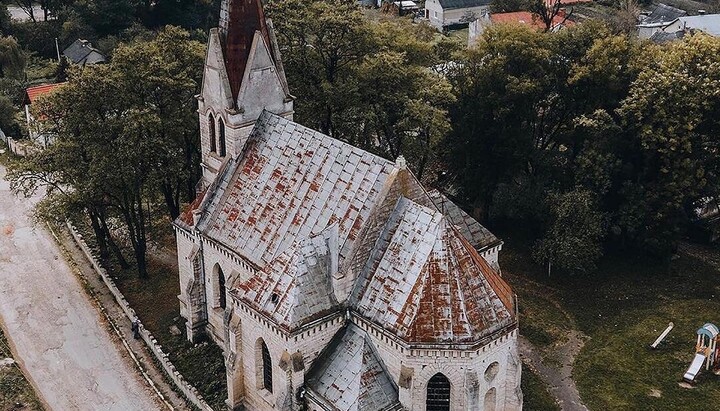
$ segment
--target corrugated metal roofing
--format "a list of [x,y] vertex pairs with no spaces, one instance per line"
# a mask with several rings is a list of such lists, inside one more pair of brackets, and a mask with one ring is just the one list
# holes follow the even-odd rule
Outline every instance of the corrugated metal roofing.
[[320,358],[309,372],[307,383],[312,392],[331,404],[340,411],[374,411],[394,409],[400,409],[397,389],[388,375],[383,364],[366,333],[358,327],[351,324],[343,330],[338,333]]

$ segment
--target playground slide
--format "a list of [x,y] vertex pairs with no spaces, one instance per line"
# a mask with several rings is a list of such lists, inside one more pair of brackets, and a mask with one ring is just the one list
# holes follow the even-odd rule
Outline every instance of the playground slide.
[[693,382],[702,368],[703,365],[707,357],[703,354],[697,353],[694,358],[689,368],[685,374],[683,379],[689,382]]

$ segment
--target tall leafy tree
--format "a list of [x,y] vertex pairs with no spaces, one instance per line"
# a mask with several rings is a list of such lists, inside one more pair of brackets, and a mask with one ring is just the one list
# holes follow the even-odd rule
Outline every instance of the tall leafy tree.
[[49,149],[30,156],[13,167],[10,176],[16,189],[27,192],[44,185],[53,187],[58,204],[64,204],[63,210],[83,208],[88,212],[99,243],[108,252],[115,250],[106,219],[112,216],[119,218],[130,243],[139,275],[146,278],[148,230],[152,208],[159,197],[164,199],[171,217],[177,217],[181,193],[189,194],[191,185],[197,178],[197,130],[193,96],[198,91],[204,46],[189,39],[188,33],[171,26],[161,32],[153,41],[121,46],[110,65],[92,66],[71,73],[69,82],[37,105],[38,114],[57,135],[57,140]]

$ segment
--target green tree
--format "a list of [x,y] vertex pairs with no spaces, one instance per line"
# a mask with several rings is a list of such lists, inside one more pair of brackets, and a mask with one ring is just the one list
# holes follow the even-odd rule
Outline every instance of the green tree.
[[0,37],[0,77],[22,78],[25,68],[25,56],[16,39],[12,37]]
[[39,115],[45,117],[47,126],[57,135],[56,142],[47,150],[28,157],[12,167],[10,177],[17,191],[30,192],[43,185],[50,185],[64,206],[60,211],[83,209],[87,211],[100,246],[105,255],[115,250],[107,223],[108,217],[119,217],[131,245],[140,277],[147,277],[146,258],[149,222],[153,208],[159,198],[164,199],[171,217],[177,217],[181,192],[190,191],[191,183],[197,180],[197,131],[194,95],[198,91],[202,68],[203,46],[189,39],[189,33],[170,26],[151,41],[122,46],[116,52],[116,57],[110,65],[93,66],[72,72],[68,84],[35,105]]
[[720,164],[717,154],[720,129],[720,66],[715,63],[720,49],[720,40],[703,34],[697,34],[667,47],[655,55],[653,63],[646,65],[632,86],[628,97],[621,108],[625,129],[637,136],[639,146],[633,174],[628,177],[623,188],[626,199],[619,211],[621,227],[627,235],[645,247],[665,255],[672,251],[692,217],[693,205],[699,198],[719,195],[718,173]]
[[547,230],[543,238],[536,243],[533,252],[533,257],[540,263],[547,264],[549,276],[553,268],[572,273],[586,273],[595,269],[597,260],[603,255],[602,241],[605,234],[606,216],[597,210],[594,193],[586,190],[575,190],[567,193],[552,193],[548,196],[545,207],[548,212]]

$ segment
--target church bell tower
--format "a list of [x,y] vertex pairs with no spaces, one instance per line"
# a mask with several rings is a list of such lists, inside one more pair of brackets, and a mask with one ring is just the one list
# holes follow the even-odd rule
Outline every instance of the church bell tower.
[[228,159],[239,157],[256,121],[264,109],[289,119],[293,120],[293,97],[289,91],[272,23],[264,14],[261,0],[222,0],[219,27],[210,31],[201,95],[198,96],[199,105],[198,109],[201,135],[203,178],[202,188],[209,186]]

